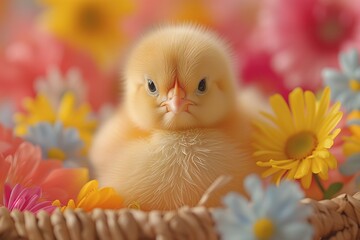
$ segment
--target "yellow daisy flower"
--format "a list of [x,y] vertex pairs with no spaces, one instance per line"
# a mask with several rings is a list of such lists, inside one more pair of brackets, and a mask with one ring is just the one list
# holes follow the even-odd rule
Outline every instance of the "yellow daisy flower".
[[[349,156],[360,153],[360,125],[356,124],[352,125],[349,126],[349,127],[351,134],[351,136],[349,137],[345,137],[345,141],[343,145],[344,154],[348,157]],[[360,119],[360,111],[352,111],[348,116],[348,120],[351,122],[353,120],[359,121]]]
[[340,104],[336,103],[329,110],[330,98],[330,89],[326,88],[318,101],[312,92],[308,91],[304,93],[302,89],[298,88],[290,92],[288,105],[281,95],[276,94],[270,98],[270,104],[275,114],[263,113],[264,117],[269,121],[259,121],[255,122],[256,130],[254,134],[254,146],[255,150],[254,155],[258,160],[257,165],[268,169],[263,172],[262,177],[272,176],[272,179],[278,184],[283,177],[290,179],[301,179],[302,184],[306,189],[310,186],[312,179],[312,174],[317,174],[325,181],[328,177],[328,170],[337,168],[337,162],[335,158],[329,151],[333,143],[334,138],[339,134],[340,129],[334,129],[341,119]]
[[115,57],[116,52],[125,41],[125,37],[120,28],[121,20],[132,12],[133,6],[133,1],[127,0],[39,0],[48,7],[45,12],[41,20],[45,27],[59,37],[67,41],[75,47],[89,52],[99,63],[104,64],[111,60]]
[[43,94],[38,94],[35,99],[25,99],[24,105],[25,113],[19,113],[15,114],[15,135],[22,136],[27,135],[28,127],[36,124],[40,122],[48,122],[53,124],[56,122],[61,122],[64,127],[71,127],[76,128],[79,132],[80,138],[85,142],[85,150],[87,149],[90,143],[91,139],[96,127],[96,121],[89,118],[90,112],[90,107],[84,104],[78,107],[76,105],[75,97],[70,91],[64,94],[58,109],[53,108],[49,100]]
[[97,180],[92,180],[85,184],[80,191],[77,197],[77,200],[70,199],[64,207],[58,199],[53,202],[53,206],[61,207],[61,211],[65,211],[67,209],[74,209],[79,208],[84,210],[88,212],[96,208],[107,209],[118,209],[122,207],[123,199],[116,192],[113,188],[108,187],[104,187],[99,189]]

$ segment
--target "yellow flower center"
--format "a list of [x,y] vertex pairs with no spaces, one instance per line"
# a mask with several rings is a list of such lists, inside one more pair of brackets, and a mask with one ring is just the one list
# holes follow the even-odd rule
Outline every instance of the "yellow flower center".
[[316,147],[318,143],[316,136],[311,132],[305,131],[296,134],[290,137],[287,141],[285,145],[285,152],[288,158],[291,159],[303,159],[312,154],[313,151]]
[[256,238],[256,239],[263,240],[269,240],[273,235],[275,231],[275,227],[273,223],[270,219],[266,218],[261,218],[256,221],[253,227],[253,232]]
[[351,90],[356,91],[360,91],[360,82],[356,80],[353,79],[349,81],[349,86]]
[[98,32],[102,29],[104,17],[101,11],[95,6],[87,5],[89,6],[85,6],[80,10],[79,19],[79,24],[80,28],[86,32],[92,33],[94,32]]
[[66,156],[66,155],[61,149],[57,148],[50,148],[48,151],[48,158],[53,159],[61,160],[65,160]]

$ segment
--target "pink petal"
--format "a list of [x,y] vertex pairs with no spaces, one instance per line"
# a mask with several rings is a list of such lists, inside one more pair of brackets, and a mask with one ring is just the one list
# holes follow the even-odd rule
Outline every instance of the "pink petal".
[[37,211],[42,210],[47,211],[45,212],[51,213],[56,209],[58,208],[55,206],[50,205],[53,204],[51,202],[49,206],[43,207],[43,208],[36,211],[35,213],[37,213]]
[[36,170],[37,171],[34,171],[30,177],[32,180],[33,184],[38,185],[45,180],[52,171],[62,168],[62,164],[61,161],[55,160],[43,160],[45,161],[41,161]]
[[8,205],[9,207],[15,205],[16,201],[18,201],[18,199],[19,195],[22,190],[22,189],[21,185],[17,184],[16,184],[11,191],[8,199]]
[[30,208],[26,209],[29,211],[34,212],[32,213],[37,213],[38,211],[43,210],[50,212],[51,212],[55,209],[57,208],[54,206],[52,206],[52,202],[50,201],[43,201],[45,202],[40,202],[36,204]]
[[51,172],[45,180],[40,185],[43,191],[43,194],[46,199],[53,200],[57,199],[61,202],[66,202],[70,199],[76,199],[76,197],[82,187],[89,179],[89,175],[88,170],[84,168],[72,169],[67,169],[63,168],[61,169],[57,169]]
[[25,210],[25,206],[26,200],[23,198],[17,198],[15,202],[13,204],[9,206],[10,208],[10,210],[19,209],[17,210],[23,211]]
[[2,155],[5,157],[6,157],[11,154],[14,154],[19,145],[23,142],[23,140],[19,138],[14,136],[11,130],[6,128],[0,124],[0,155]]
[[41,152],[40,148],[36,147],[29,143],[25,142],[19,146],[13,157],[9,155],[6,159],[6,161],[10,162],[11,166],[8,173],[8,180],[10,184],[15,184],[20,183],[18,184],[28,185],[31,180],[30,176],[35,172],[41,160]]
[[10,205],[9,204],[9,200],[11,195],[12,190],[10,186],[7,184],[5,184],[4,187],[3,205],[6,206]]
[[25,205],[24,208],[26,209],[30,209],[35,206],[36,206],[40,196],[38,195],[32,195],[34,196],[29,195],[25,195],[24,198],[26,202],[25,201]]

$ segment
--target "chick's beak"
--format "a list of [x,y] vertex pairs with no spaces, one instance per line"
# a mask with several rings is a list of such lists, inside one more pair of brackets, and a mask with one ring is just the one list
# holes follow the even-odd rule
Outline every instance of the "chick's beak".
[[185,99],[186,94],[185,90],[180,87],[177,81],[176,80],[175,85],[175,86],[168,91],[168,96],[167,101],[165,101],[162,105],[162,106],[166,106],[168,111],[170,111],[174,113],[178,113],[184,111],[188,111],[188,106],[192,104],[194,104],[189,100]]

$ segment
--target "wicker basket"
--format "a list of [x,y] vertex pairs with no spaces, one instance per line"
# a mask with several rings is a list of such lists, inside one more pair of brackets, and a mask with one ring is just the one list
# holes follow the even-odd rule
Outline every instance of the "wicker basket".
[[[78,210],[74,211],[68,210],[63,213],[57,211],[51,215],[40,211],[37,215],[27,212],[14,211],[10,212],[5,208],[0,208],[0,239],[34,239],[38,240],[45,239],[82,239],[86,240],[97,239],[181,239],[211,240],[218,238],[211,215],[212,209],[208,209],[204,207],[196,207],[192,208],[184,207],[176,211],[171,211],[163,212],[157,211],[145,212],[138,210],[131,209],[111,210],[104,210],[96,209],[89,213]],[[314,239],[349,240],[353,240],[360,239],[360,192],[353,196],[347,195],[342,195],[330,200],[316,201],[309,199],[305,199],[300,203],[305,204],[309,204],[315,209],[314,213],[309,220],[315,229]]]

